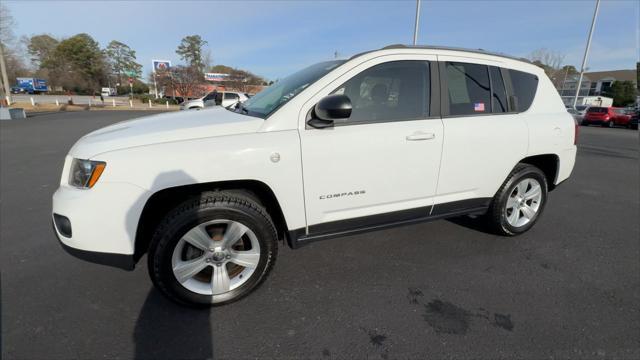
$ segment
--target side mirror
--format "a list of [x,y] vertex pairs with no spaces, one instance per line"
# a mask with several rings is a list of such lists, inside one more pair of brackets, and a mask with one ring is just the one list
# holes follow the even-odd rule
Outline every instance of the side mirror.
[[310,126],[316,128],[324,128],[333,126],[335,120],[343,120],[350,117],[352,110],[352,105],[348,96],[341,94],[334,94],[325,97],[319,101],[314,108],[313,115],[311,119],[306,123]]

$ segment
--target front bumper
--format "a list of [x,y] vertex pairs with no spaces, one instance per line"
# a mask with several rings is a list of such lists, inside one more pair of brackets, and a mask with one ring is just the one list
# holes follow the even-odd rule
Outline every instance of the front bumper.
[[89,262],[118,268],[129,271],[133,270],[135,266],[134,256],[130,255],[106,253],[96,252],[81,250],[65,245],[54,221],[52,220],[53,230],[56,235],[61,246],[66,252],[75,257]]
[[[122,183],[105,183],[97,183],[92,189],[85,190],[63,185],[54,193],[53,200],[52,218],[54,225],[54,231],[64,249],[72,255],[88,261],[129,270],[133,269],[134,263],[135,236],[140,215],[148,197],[148,191],[134,185]],[[66,218],[69,224],[61,222],[60,218]]]

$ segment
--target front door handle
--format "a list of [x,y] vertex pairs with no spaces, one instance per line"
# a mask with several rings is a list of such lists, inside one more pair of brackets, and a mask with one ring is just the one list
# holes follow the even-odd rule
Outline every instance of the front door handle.
[[423,132],[420,131],[416,132],[411,135],[406,136],[406,140],[408,141],[412,141],[431,140],[436,138],[435,134],[433,133]]

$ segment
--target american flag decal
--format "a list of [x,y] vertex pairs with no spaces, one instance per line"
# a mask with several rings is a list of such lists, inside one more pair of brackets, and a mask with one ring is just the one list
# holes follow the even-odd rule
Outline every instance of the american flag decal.
[[474,111],[479,112],[483,112],[485,111],[485,107],[484,103],[480,102],[481,103],[474,103]]

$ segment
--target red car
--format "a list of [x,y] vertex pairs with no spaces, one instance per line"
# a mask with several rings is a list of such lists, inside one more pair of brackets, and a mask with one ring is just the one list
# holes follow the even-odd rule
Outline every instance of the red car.
[[625,109],[621,108],[607,107],[590,107],[587,111],[582,121],[582,125],[597,125],[609,127],[613,127],[617,125],[625,126],[629,126],[630,122],[631,116],[626,113]]

